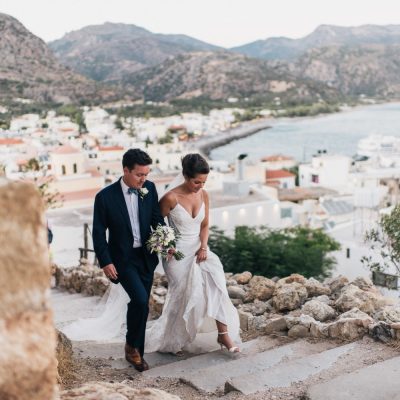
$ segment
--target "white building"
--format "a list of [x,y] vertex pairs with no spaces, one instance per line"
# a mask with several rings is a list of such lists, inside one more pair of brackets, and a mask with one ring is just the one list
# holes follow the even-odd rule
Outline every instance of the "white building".
[[296,160],[293,157],[287,156],[280,154],[275,154],[277,155],[273,155],[266,157],[262,158],[261,161],[262,165],[268,170],[289,169],[296,166],[297,164]]
[[104,179],[101,173],[95,170],[88,170],[85,156],[83,152],[69,145],[65,145],[59,147],[50,154],[51,166],[50,174],[56,178],[51,183],[51,188],[58,191],[63,198],[65,206],[75,206],[85,204],[92,204],[95,195],[104,185]]
[[39,127],[39,122],[40,118],[38,114],[24,114],[24,115],[17,117],[13,118],[10,122],[10,129],[8,130],[15,132],[20,132],[21,130],[25,130],[34,129],[38,127]]
[[267,185],[276,187],[280,189],[293,189],[295,186],[295,180],[296,176],[292,173],[286,170],[265,170],[265,182]]
[[[263,201],[230,205],[222,207],[214,208],[210,209],[210,226],[214,225],[223,230],[229,235],[233,233],[236,226],[244,225],[253,227],[262,225],[266,225],[272,228],[282,228],[281,213],[279,202],[271,199],[267,199]],[[209,196],[213,196],[211,192]]]
[[351,162],[351,158],[340,155],[321,155],[312,158],[312,162],[309,164],[300,164],[299,169],[299,185],[302,187],[315,187],[320,186],[337,190],[342,188],[348,186]]

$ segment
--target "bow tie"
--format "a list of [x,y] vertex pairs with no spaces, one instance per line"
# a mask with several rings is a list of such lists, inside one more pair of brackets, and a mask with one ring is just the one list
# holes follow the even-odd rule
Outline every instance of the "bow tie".
[[128,188],[127,192],[129,193],[127,194],[133,194],[131,193],[138,195],[139,192],[138,189],[134,188]]

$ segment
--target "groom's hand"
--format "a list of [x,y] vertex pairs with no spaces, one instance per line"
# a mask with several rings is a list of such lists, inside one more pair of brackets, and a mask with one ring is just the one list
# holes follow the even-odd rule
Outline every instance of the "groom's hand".
[[115,280],[118,278],[118,274],[114,265],[115,264],[109,264],[104,267],[103,266],[103,271],[105,274],[107,278]]

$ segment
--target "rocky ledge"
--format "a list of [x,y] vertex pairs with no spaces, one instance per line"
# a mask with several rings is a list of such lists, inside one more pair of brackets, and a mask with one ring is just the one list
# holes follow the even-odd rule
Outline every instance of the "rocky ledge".
[[[271,279],[261,276],[253,276],[249,271],[238,274],[225,273],[228,293],[233,303],[237,307],[240,318],[241,329],[251,334],[276,334],[294,337],[334,338],[348,340],[355,340],[368,335],[385,342],[400,339],[400,305],[383,296],[368,278],[359,277],[350,282],[346,277],[342,276],[327,279],[323,282],[296,274],[280,279]],[[105,293],[110,283],[98,268],[87,264],[78,267],[66,269],[55,267],[55,282],[58,287],[73,293],[81,293],[100,296]],[[157,318],[161,314],[168,288],[168,282],[165,276],[156,273],[150,299],[151,318]]]

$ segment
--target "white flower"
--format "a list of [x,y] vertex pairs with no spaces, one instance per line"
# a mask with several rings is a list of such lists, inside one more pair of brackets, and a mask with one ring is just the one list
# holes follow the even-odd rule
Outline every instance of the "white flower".
[[[159,224],[154,230],[152,227],[152,232],[149,238],[146,243],[147,249],[152,253],[160,254],[164,258],[168,258],[168,251],[172,249],[176,249],[176,243],[178,236],[175,232],[174,228],[167,226],[163,226]],[[180,252],[175,250],[173,257],[178,260],[183,258],[185,256]]]
[[147,188],[143,187],[143,188],[138,189],[139,195],[142,200],[143,200],[143,199],[149,192]]

